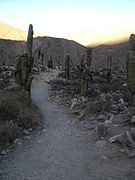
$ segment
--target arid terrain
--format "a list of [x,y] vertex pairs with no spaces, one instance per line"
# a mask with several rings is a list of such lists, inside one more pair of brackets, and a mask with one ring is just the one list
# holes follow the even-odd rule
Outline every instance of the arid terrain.
[[[46,37],[48,36],[32,38],[32,25],[30,25],[29,34],[31,33],[32,41],[20,41],[0,39],[0,117],[1,121],[0,130],[0,178],[3,180],[50,180],[54,179],[59,180],[133,180],[135,179],[135,115],[135,109],[128,86],[127,69],[127,64],[128,42],[110,45],[102,45],[91,48],[86,47],[74,41],[60,38]],[[33,49],[28,50],[28,46],[30,42],[33,42]],[[31,81],[28,90],[26,85],[29,77]],[[26,64],[34,60],[34,64]],[[16,78],[19,77],[20,83]],[[29,56],[33,51],[33,55]]]

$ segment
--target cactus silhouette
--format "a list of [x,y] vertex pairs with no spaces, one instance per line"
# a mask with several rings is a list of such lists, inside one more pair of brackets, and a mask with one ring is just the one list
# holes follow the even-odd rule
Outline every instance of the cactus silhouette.
[[24,90],[28,91],[30,94],[30,89],[32,80],[31,71],[33,63],[32,51],[33,39],[33,26],[30,24],[29,26],[27,42],[27,53],[21,55],[17,57],[16,64],[15,76],[16,82],[22,86]]
[[128,53],[127,58],[127,78],[128,88],[131,93],[131,99],[132,103],[131,101],[132,105],[134,105],[135,107],[135,35],[133,34],[132,33],[129,39]]
[[53,69],[53,59],[51,54],[50,56],[47,64],[48,68]]
[[70,62],[69,64],[70,60],[70,57],[68,53],[65,57],[65,76],[68,80],[69,78],[69,72]]
[[31,23],[29,26],[29,27],[27,39],[27,50],[28,58],[32,58],[32,54],[33,40],[33,36],[34,32],[33,31],[33,27]]

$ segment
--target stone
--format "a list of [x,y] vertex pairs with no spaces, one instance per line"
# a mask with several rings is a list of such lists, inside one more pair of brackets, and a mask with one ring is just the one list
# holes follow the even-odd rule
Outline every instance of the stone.
[[112,116],[112,113],[107,112],[103,112],[105,113],[103,114],[109,118]]
[[124,153],[125,153],[125,151],[122,147],[121,149],[120,147],[119,152]]
[[24,135],[29,135],[31,133],[26,129],[24,129],[23,132]]
[[108,139],[110,140],[107,140],[111,143],[116,142],[118,142],[125,146],[127,146],[134,149],[135,147],[135,143],[131,134],[128,130],[124,132],[114,136]]
[[38,142],[39,143],[43,143],[43,139],[39,139]]
[[16,138],[18,139],[15,139],[14,143],[18,145],[22,145],[22,139],[20,138]]
[[119,103],[124,104],[124,102],[123,98],[120,98],[119,101]]
[[70,111],[71,110],[75,107],[76,104],[77,106],[77,98],[73,98],[71,101]]
[[97,142],[96,140],[95,147],[98,148],[102,148],[106,145],[106,141],[102,140],[98,140]]
[[32,132],[33,129],[31,128],[30,127],[28,131],[31,132]]
[[135,150],[132,150],[128,152],[128,157],[131,158],[135,158]]
[[133,116],[132,117],[130,123],[133,124],[135,123],[135,115]]
[[2,156],[6,156],[7,154],[8,153],[4,150],[0,153]]
[[110,121],[114,124],[121,124],[129,121],[129,116],[126,114],[114,114],[116,115],[112,115],[110,119]]
[[99,158],[104,161],[109,161],[109,158],[107,156],[103,155]]
[[25,138],[23,139],[27,140],[31,140],[33,138],[31,136],[27,135],[23,137]]
[[99,114],[96,119],[98,120],[96,121],[103,122],[106,120],[108,120],[108,117],[103,114]]

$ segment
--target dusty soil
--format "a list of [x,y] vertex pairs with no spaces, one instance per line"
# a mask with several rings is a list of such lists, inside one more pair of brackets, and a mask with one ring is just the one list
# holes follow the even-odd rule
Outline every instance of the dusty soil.
[[44,128],[34,134],[30,138],[16,144],[15,148],[10,149],[8,155],[1,157],[0,170],[0,175],[2,180],[50,180],[54,179],[59,180],[135,180],[135,163],[134,159],[128,158],[126,154],[121,152],[121,147],[116,144],[109,144],[106,139],[101,140],[95,143],[94,132],[93,128],[86,128],[79,123],[78,122],[78,116],[72,114],[68,107],[64,107],[57,102],[52,100],[50,101],[49,93],[50,89],[50,85],[48,85],[48,82],[53,79],[60,73],[56,70],[52,70],[41,74],[35,78],[33,82],[32,89],[32,96],[33,102],[37,105],[43,116],[44,122]]

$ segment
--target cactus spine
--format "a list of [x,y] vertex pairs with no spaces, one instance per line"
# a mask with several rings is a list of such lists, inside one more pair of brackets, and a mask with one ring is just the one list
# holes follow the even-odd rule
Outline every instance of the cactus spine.
[[131,93],[131,101],[133,102],[131,102],[134,107],[135,105],[135,35],[133,34],[132,33],[129,39],[128,55],[127,56],[127,78],[128,88]]
[[68,53],[65,58],[65,76],[68,80],[69,78],[69,71],[70,61],[70,57]]

